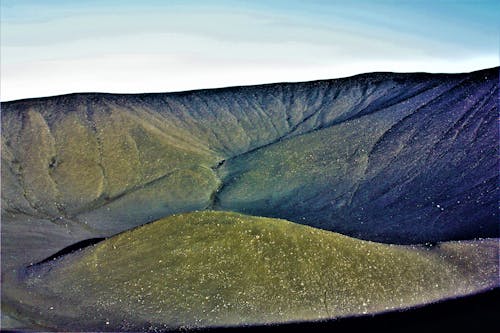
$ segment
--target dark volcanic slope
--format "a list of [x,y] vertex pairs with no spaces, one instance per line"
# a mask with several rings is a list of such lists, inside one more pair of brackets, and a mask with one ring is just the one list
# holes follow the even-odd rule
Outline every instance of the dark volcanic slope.
[[134,95],[78,94],[2,103],[2,213],[8,231],[11,223],[24,223],[27,217],[83,230],[92,236],[109,235],[172,213],[210,208],[238,211],[266,216],[279,217],[371,240],[401,243],[497,236],[498,157],[498,68],[466,74],[447,75],[374,73],[336,80],[195,91],[182,93]]
[[483,72],[465,78],[442,80],[440,85],[430,88],[400,102],[373,102],[376,112],[361,108],[356,115],[334,126],[323,126],[322,130],[302,135],[230,160],[223,166],[225,185],[219,196],[219,207],[260,215],[283,217],[299,222],[367,239],[390,242],[415,242],[494,235],[498,233],[497,203],[498,193],[498,130],[496,122],[498,114],[498,83],[496,75]]

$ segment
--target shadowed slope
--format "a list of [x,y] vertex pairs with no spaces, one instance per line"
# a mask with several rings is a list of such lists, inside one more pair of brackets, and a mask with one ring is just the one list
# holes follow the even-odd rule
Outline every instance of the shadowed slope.
[[497,196],[498,192],[497,158],[498,154],[497,102],[498,82],[487,75],[477,73],[457,84],[449,85],[438,94],[422,95],[351,120],[281,142],[227,161],[219,171],[224,185],[218,196],[218,207],[258,215],[288,218],[294,221],[366,239],[396,243],[415,243],[448,239],[465,239],[475,237],[494,236],[498,234]]
[[95,330],[105,329],[132,330],[185,326],[236,325],[318,319],[381,311],[424,303],[447,297],[454,296],[494,286],[497,282],[497,271],[493,262],[497,260],[497,243],[492,240],[456,243],[444,243],[434,248],[395,246],[362,241],[285,221],[223,212],[201,212],[173,216],[118,235],[77,254],[67,255],[62,261],[35,268],[27,282],[43,295],[44,306],[55,310],[42,313],[40,324],[55,327]]

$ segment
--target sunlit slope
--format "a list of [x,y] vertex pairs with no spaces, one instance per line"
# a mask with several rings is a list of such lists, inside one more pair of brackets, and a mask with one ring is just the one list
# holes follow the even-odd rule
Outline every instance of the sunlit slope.
[[[217,160],[206,147],[192,139],[188,133],[159,120],[156,114],[123,105],[119,108],[103,99],[81,95],[73,95],[23,104],[3,107],[2,122],[2,209],[14,212],[20,212],[42,218],[57,220],[61,218],[76,219],[98,229],[118,231],[180,210],[202,209],[209,204],[210,194],[218,185],[210,166]],[[87,212],[98,213],[96,218],[84,218]],[[113,225],[124,215],[131,215],[121,220],[122,226]]]
[[136,329],[187,326],[235,325],[316,319],[374,312],[420,304],[443,298],[467,293],[496,285],[498,272],[494,263],[497,259],[498,244],[493,240],[441,244],[432,248],[388,245],[363,241],[282,220],[255,217],[233,213],[207,211],[173,216],[118,235],[80,253],[66,256],[62,261],[34,270],[28,283],[45,295],[45,307],[54,311],[43,311],[44,323],[50,327],[89,329]]

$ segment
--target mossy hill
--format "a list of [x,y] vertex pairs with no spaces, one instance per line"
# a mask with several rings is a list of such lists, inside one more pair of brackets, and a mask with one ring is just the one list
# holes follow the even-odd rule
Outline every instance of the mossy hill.
[[493,241],[453,243],[444,243],[432,249],[413,246],[397,246],[364,241],[282,220],[256,217],[232,213],[207,211],[172,216],[118,235],[94,246],[33,270],[28,283],[40,291],[52,311],[44,311],[47,322],[63,323],[65,328],[144,330],[149,325],[156,328],[222,326],[309,320],[376,312],[425,303],[495,285],[497,276],[493,264],[496,249]]

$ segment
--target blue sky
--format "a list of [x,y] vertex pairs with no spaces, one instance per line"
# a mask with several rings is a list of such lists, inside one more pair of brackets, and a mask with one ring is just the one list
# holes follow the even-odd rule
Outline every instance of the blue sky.
[[1,76],[0,97],[2,101],[83,91],[122,92],[159,92],[286,81],[299,81],[341,77],[365,72],[380,71],[413,72],[464,72],[499,65],[499,25],[500,1],[478,0],[436,0],[432,1],[374,0],[247,1],[243,0],[198,1],[112,0],[90,1],[36,0],[1,0]]

